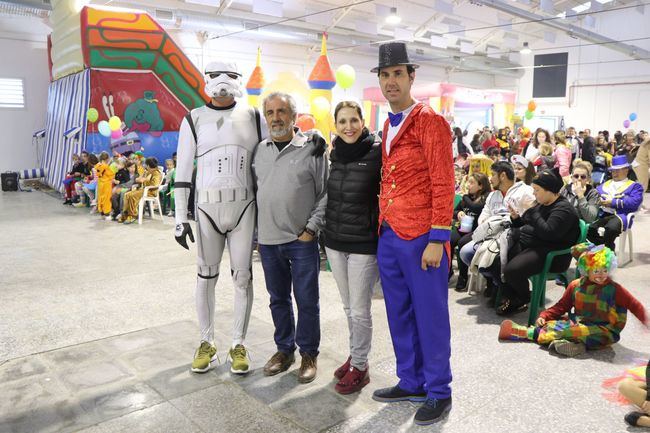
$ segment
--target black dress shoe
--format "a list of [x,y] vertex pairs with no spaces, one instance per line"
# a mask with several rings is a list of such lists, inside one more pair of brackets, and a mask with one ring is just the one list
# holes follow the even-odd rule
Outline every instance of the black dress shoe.
[[415,424],[420,425],[427,425],[435,423],[451,410],[452,402],[452,398],[450,397],[446,399],[438,399],[428,398],[415,414]]
[[524,311],[528,308],[528,304],[524,302],[518,301],[516,300],[504,299],[501,304],[497,307],[496,311],[497,315],[506,316],[514,314],[519,312]]
[[397,386],[392,387],[380,389],[375,391],[372,396],[373,400],[381,402],[397,402],[401,401],[424,402],[426,399],[426,393],[415,393],[403,390]]
[[455,291],[460,292],[466,292],[467,290],[467,277],[459,274],[456,284],[455,289]]
[[645,413],[637,411],[636,411],[626,414],[624,418],[625,422],[634,427],[638,426],[638,422],[641,417],[650,417],[650,416]]

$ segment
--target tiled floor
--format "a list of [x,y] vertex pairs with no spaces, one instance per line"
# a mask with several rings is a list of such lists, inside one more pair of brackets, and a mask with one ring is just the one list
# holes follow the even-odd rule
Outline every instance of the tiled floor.
[[[380,404],[370,399],[373,389],[394,384],[395,365],[382,298],[373,299],[374,336],[371,357],[371,382],[359,395],[343,396],[334,393],[332,372],[347,356],[347,327],[332,274],[321,272],[321,354],[318,359],[319,375],[312,384],[298,384],[295,366],[284,374],[268,378],[260,370],[275,349],[263,273],[257,257],[254,266],[255,301],[248,335],[253,371],[245,377],[233,376],[225,363],[205,375],[191,374],[189,367],[198,336],[193,299],[195,250],[185,251],[173,241],[171,219],[166,225],[147,219],[143,225],[121,226],[69,207],[41,193],[0,193],[0,432],[50,432],[69,431],[102,432],[350,432],[442,431],[447,432],[628,432],[622,418],[629,408],[609,401],[612,390],[603,384],[650,356],[650,334],[631,315],[621,341],[612,348],[571,359],[562,359],[530,343],[498,343],[496,336],[500,321],[481,299],[450,292],[454,408],[446,419],[431,427],[412,427],[412,418],[417,406],[410,403]],[[639,214],[635,231],[636,261],[618,272],[617,279],[649,307],[650,240],[643,235],[650,226],[648,214]],[[217,287],[216,340],[221,360],[225,362],[232,319],[231,279],[223,277]],[[561,289],[548,282],[548,302],[559,298]]]

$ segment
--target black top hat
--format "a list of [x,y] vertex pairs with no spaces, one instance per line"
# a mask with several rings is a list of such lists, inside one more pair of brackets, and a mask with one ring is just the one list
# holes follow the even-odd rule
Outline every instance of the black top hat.
[[410,62],[406,48],[406,44],[402,42],[391,42],[380,45],[379,50],[379,65],[371,70],[372,73],[376,73],[381,69],[386,67],[404,65],[411,66],[416,69],[420,65]]

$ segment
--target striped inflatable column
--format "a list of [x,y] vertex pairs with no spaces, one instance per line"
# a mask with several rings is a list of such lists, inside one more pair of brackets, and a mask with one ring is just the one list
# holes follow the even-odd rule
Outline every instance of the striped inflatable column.
[[[62,180],[70,169],[72,153],[78,153],[85,148],[86,140],[86,114],[88,109],[90,96],[90,69],[81,72],[64,77],[51,83],[49,88],[48,95],[46,129],[46,135],[41,157],[42,165],[47,172],[46,183],[59,191],[62,187]],[[78,125],[83,128],[79,135],[79,139],[67,139],[62,133]]]

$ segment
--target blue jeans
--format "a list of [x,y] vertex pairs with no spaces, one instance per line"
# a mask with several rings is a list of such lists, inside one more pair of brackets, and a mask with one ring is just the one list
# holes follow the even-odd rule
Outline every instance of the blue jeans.
[[[320,258],[317,240],[306,242],[297,240],[286,244],[274,245],[259,245],[259,251],[266,281],[266,286],[270,296],[270,307],[275,328],[274,337],[278,352],[293,353],[297,344],[301,354],[306,353],[312,356],[317,356],[320,342],[319,293],[318,276],[320,265]],[[297,327],[295,323],[291,293],[292,287],[298,310]]]

